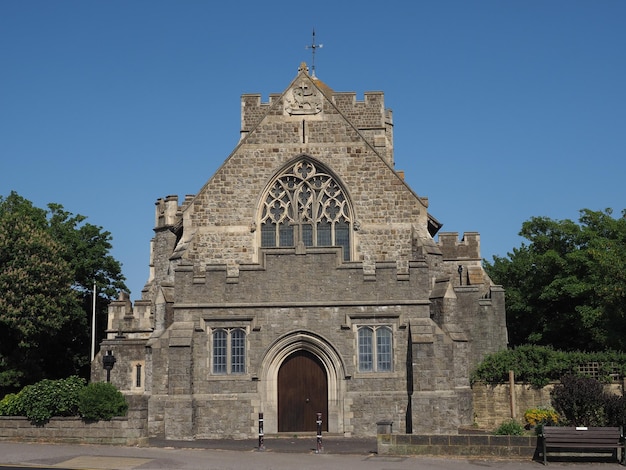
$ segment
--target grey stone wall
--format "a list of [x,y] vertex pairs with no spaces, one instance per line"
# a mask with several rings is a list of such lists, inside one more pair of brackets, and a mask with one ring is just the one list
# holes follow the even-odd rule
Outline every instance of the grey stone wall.
[[538,438],[534,436],[502,436],[480,435],[457,435],[453,436],[431,435],[410,435],[378,434],[377,439],[377,449],[379,455],[421,455],[430,456],[434,455],[456,457],[486,458],[533,459],[538,451]]

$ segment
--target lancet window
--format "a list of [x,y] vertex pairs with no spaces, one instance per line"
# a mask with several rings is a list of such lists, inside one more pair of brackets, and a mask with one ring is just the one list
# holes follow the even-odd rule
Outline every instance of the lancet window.
[[291,247],[301,242],[306,246],[342,246],[344,260],[349,260],[351,255],[351,230],[352,220],[349,206],[345,193],[335,179],[316,164],[305,159],[296,163],[274,181],[264,198],[261,217],[261,247]]

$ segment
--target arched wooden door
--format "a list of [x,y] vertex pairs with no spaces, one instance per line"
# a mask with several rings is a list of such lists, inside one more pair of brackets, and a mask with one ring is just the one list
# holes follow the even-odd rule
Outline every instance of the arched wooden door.
[[328,431],[328,382],[325,370],[319,359],[309,351],[299,350],[287,357],[281,366],[278,375],[278,432],[293,432],[316,431],[316,416],[317,412],[322,412],[322,429]]

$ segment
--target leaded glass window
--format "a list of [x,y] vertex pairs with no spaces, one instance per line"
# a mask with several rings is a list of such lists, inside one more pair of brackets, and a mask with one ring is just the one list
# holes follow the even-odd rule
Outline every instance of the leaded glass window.
[[261,212],[261,247],[291,247],[301,242],[306,246],[342,246],[344,260],[349,260],[351,256],[351,230],[352,218],[349,205],[343,190],[333,177],[317,165],[309,160],[303,159],[296,163],[274,181],[265,195]]
[[377,360],[376,362],[378,371],[391,371],[392,367],[392,337],[391,330],[387,327],[383,327],[376,330],[376,356]]
[[363,326],[358,328],[358,368],[360,372],[378,372],[393,371],[392,329],[387,326],[381,326],[377,327],[371,326]]
[[213,373],[218,374],[223,374],[227,372],[227,331],[219,329],[213,332]]
[[228,329],[220,329],[213,330],[212,335],[213,366],[212,367],[213,374],[232,374],[245,373],[246,367],[246,334],[244,330],[240,328]]
[[373,367],[373,345],[372,341],[373,331],[370,327],[361,327],[358,331],[359,371],[372,371]]
[[231,330],[231,373],[241,373],[245,372],[245,334],[243,330],[239,329]]

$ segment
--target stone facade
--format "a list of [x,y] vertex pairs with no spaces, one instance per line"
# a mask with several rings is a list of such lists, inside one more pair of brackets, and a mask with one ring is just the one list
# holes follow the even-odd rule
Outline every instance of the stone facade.
[[140,299],[133,304],[125,293],[110,305],[107,336],[92,366],[92,379],[103,380],[102,354],[114,354],[116,361],[110,379],[122,391],[147,397],[149,436],[172,439],[243,438],[257,436],[259,413],[263,413],[265,433],[309,432],[322,412],[323,430],[343,436],[375,436],[377,421],[392,420],[396,429],[405,429],[409,396],[413,407],[409,417],[416,433],[455,434],[459,426],[471,424],[473,418],[469,371],[486,354],[507,347],[503,288],[493,285],[481,265],[479,234],[439,233],[441,225],[428,211],[428,199],[417,195],[394,168],[392,111],[386,109],[382,92],[365,93],[363,102],[353,93],[336,93],[302,66],[284,93],[274,95],[264,104],[259,95],[242,95],[241,140],[232,153],[196,195],[187,195],[182,202],[170,195],[156,202],[155,235],[151,243],[150,275]]

